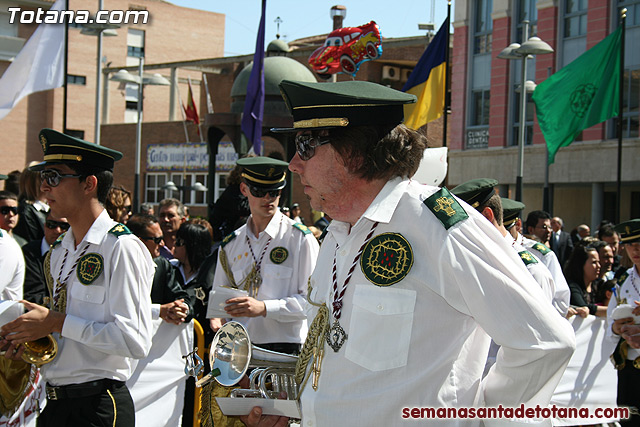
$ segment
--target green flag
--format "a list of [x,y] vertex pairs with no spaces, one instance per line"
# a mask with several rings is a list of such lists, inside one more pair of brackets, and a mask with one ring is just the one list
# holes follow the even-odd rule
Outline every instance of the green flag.
[[539,124],[546,141],[549,154],[548,163],[552,164],[559,148],[570,145],[578,134],[583,130],[617,115],[618,111],[620,86],[620,63],[622,26],[579,57],[538,85],[532,96],[536,106],[536,112]]

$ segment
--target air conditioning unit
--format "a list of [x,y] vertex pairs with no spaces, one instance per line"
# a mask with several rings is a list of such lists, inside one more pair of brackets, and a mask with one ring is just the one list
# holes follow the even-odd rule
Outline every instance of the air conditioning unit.
[[410,75],[413,70],[409,69],[401,69],[401,76],[400,80],[403,82],[406,82],[409,78]]
[[382,78],[384,79],[397,81],[400,80],[400,69],[399,67],[389,66],[383,66],[382,73]]

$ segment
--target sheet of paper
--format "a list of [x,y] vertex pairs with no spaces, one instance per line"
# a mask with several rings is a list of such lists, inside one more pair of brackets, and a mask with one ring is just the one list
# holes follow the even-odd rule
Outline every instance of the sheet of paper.
[[237,297],[248,296],[248,291],[226,287],[216,287],[211,290],[209,298],[206,318],[225,318],[229,315],[224,311],[224,307],[227,305],[225,301],[231,298]]
[[235,416],[248,415],[253,407],[261,407],[264,415],[271,415],[286,416],[290,418],[301,418],[298,400],[265,399],[261,398],[225,398],[217,397],[216,399],[223,413],[228,416]]

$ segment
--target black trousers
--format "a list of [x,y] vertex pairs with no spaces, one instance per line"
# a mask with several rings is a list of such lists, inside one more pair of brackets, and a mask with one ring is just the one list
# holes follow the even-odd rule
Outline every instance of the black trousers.
[[[640,369],[635,368],[633,365],[633,361],[627,360],[624,368],[618,371],[618,389],[617,402],[618,406],[633,407],[640,410]],[[620,422],[623,427],[636,427],[640,426],[640,416],[636,415],[632,415],[628,420],[621,419]]]
[[97,394],[85,397],[67,398],[56,400],[48,400],[46,405],[37,422],[38,427],[105,427],[109,426],[126,427],[135,427],[135,411],[133,401],[128,389],[124,383],[118,382],[107,386]]

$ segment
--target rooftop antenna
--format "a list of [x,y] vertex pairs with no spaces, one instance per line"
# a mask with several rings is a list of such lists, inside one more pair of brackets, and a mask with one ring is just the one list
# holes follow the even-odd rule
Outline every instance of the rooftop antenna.
[[277,30],[276,39],[279,39],[280,37],[279,29],[280,25],[283,21],[279,16],[273,21],[277,24]]

